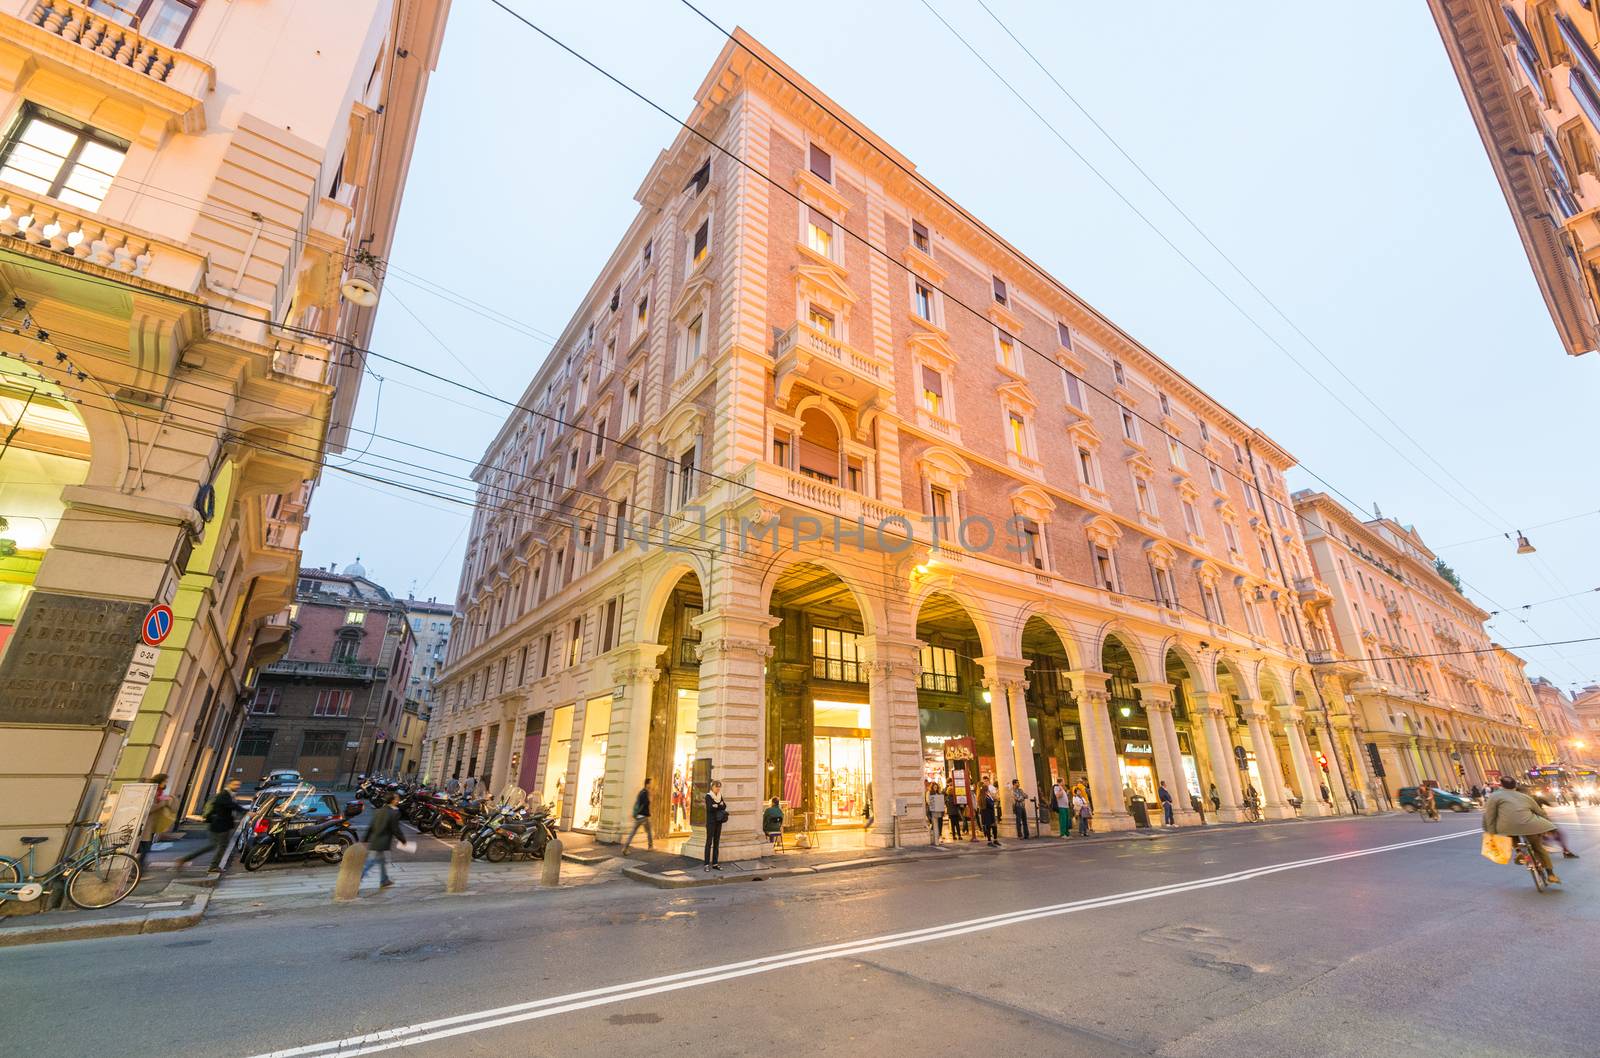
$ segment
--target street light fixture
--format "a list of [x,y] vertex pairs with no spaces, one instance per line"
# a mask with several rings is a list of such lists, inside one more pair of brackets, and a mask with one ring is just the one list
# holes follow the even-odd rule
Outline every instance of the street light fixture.
[[1520,555],[1535,553],[1536,549],[1521,530],[1517,531],[1517,544],[1516,553]]

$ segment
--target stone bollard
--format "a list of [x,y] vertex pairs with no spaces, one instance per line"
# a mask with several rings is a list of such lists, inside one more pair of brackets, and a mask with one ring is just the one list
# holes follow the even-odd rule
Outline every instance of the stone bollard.
[[541,885],[547,887],[555,887],[559,885],[563,846],[559,837],[552,837],[545,846],[542,868]]
[[333,892],[334,902],[348,901],[357,898],[362,874],[368,853],[367,843],[356,843],[347,848],[338,866],[338,872]]
[[446,885],[446,893],[457,894],[467,891],[468,875],[471,859],[472,845],[466,841],[457,841],[452,848],[450,865]]

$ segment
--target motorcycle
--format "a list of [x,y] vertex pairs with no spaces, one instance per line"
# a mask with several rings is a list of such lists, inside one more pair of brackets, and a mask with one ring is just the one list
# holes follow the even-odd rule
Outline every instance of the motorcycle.
[[505,819],[493,829],[491,834],[483,844],[482,858],[490,862],[497,863],[520,857],[543,859],[549,841],[557,835],[554,822],[548,809],[541,808],[518,819]]
[[346,850],[359,839],[349,821],[365,809],[361,801],[353,800],[345,805],[340,815],[325,819],[303,818],[300,808],[292,806],[256,821],[251,829],[241,860],[247,871],[254,871],[275,860],[307,859],[317,857],[332,865],[340,862]]

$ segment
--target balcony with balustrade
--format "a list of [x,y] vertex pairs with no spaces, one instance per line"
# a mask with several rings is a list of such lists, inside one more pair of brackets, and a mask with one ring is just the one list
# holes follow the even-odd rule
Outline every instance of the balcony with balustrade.
[[[18,13],[0,15],[0,65],[22,71],[24,80],[41,74],[65,76],[97,92],[109,102],[142,110],[141,139],[157,140],[169,130],[196,134],[205,128],[204,99],[215,87],[215,72],[211,65],[177,48],[142,34],[107,11],[97,10],[71,0],[22,0],[21,4],[7,5]],[[9,52],[12,62],[3,62]]]
[[773,351],[775,376],[780,399],[786,400],[794,381],[801,380],[835,396],[859,405],[875,397],[888,396],[892,383],[889,366],[875,355],[861,351],[805,322],[797,322],[777,338]]

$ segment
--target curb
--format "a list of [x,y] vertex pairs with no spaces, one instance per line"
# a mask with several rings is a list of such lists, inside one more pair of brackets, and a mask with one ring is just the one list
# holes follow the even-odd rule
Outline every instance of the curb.
[[[946,846],[937,850],[865,857],[816,864],[766,868],[734,874],[720,873],[708,877],[687,874],[669,875],[638,866],[624,867],[620,874],[658,888],[677,889],[766,880],[776,878],[834,873],[930,860],[947,860],[980,854],[957,851]],[[1158,840],[1164,835],[1121,831],[1085,839],[1071,839],[1079,845]],[[1031,839],[1026,843],[1007,844],[996,852],[1006,853],[1075,847],[1054,842],[1034,843],[1039,839]]]
[[68,922],[35,926],[0,928],[0,948],[73,940],[94,939],[107,937],[180,931],[197,925],[204,916],[211,898],[209,889],[196,894],[194,903],[189,908],[156,910],[137,916],[74,923]]

